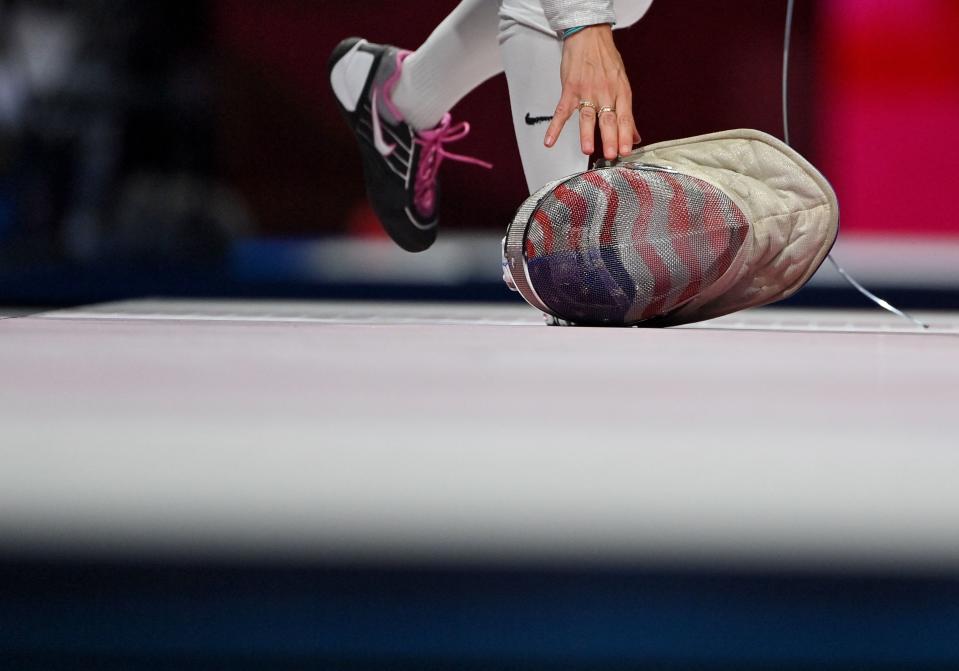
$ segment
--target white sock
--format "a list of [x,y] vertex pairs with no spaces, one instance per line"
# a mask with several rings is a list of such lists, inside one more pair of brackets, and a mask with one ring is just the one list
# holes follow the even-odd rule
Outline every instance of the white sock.
[[463,0],[454,10],[432,33],[423,45],[404,61],[402,74],[391,100],[403,114],[407,123],[417,130],[434,128],[456,103],[472,90],[503,70],[497,39],[498,25],[496,0]]

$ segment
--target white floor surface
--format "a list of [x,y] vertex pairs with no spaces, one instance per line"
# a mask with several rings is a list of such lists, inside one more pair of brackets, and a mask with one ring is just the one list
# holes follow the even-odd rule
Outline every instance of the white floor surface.
[[553,328],[524,306],[139,301],[0,319],[0,549],[11,551],[403,561],[671,562],[945,570],[959,574],[959,314],[922,315],[934,327],[924,333],[884,312],[755,311],[692,327],[667,330]]

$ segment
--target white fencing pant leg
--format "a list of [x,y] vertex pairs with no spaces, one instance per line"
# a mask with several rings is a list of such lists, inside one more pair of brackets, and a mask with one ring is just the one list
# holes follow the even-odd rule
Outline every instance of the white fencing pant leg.
[[[568,122],[553,148],[546,148],[544,144],[545,131],[562,91],[559,74],[562,57],[562,42],[550,27],[539,0],[502,0],[500,4],[499,42],[503,65],[508,82],[515,134],[530,193],[550,181],[586,169],[589,159],[581,152],[578,125],[575,120]],[[626,28],[639,20],[650,7],[652,0],[615,0],[616,29]]]

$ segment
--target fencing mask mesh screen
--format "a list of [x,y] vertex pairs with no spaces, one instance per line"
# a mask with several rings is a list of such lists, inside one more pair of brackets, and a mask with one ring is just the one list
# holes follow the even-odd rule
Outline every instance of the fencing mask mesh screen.
[[703,319],[780,298],[799,288],[819,265],[835,238],[839,214],[831,188],[806,161],[771,137],[756,131],[732,131],[651,146],[613,165],[590,170],[545,186],[522,205],[507,234],[504,251],[511,282],[530,304],[559,319],[578,324],[629,325],[655,320],[659,323],[679,323]]
[[698,294],[701,289],[720,278],[745,240],[748,224],[742,211],[719,189],[699,179],[682,174],[640,167],[618,166],[590,171],[559,185],[541,201],[529,226],[526,239],[526,256],[530,277],[541,298],[555,313],[577,323],[632,323],[655,316]]

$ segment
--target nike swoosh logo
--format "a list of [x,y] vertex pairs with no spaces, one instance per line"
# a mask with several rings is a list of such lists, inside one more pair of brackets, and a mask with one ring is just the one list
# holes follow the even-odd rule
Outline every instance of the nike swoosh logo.
[[525,123],[531,126],[551,121],[553,118],[553,116],[540,116],[534,117],[529,114],[531,113],[526,113],[525,118]]
[[384,139],[378,111],[377,96],[379,92],[377,88],[373,93],[371,104],[371,110],[373,137],[374,145],[378,152],[384,157],[390,156],[397,147],[393,144],[387,143]]

